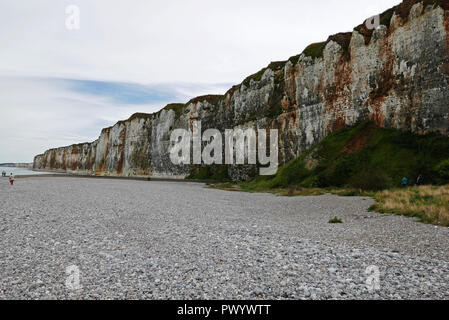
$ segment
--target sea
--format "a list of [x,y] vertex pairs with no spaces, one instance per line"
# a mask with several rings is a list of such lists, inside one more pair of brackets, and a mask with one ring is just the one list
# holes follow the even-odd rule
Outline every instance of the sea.
[[0,166],[0,176],[1,178],[1,174],[4,170],[7,174],[8,177],[12,172],[15,176],[26,175],[34,175],[49,174],[49,172],[36,171],[30,170],[32,169],[13,167],[4,167]]

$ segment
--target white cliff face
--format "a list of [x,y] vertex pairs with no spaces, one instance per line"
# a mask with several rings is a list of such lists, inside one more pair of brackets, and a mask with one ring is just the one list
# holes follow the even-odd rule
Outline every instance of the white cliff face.
[[[131,176],[161,176],[184,177],[198,170],[198,166],[174,166],[169,159],[170,135],[173,130],[179,128],[190,129],[193,121],[202,121],[202,130],[214,128],[224,131],[238,126],[279,129],[279,163],[284,163],[295,158],[335,130],[370,119],[379,126],[396,128],[421,133],[435,131],[449,135],[449,1],[440,1],[440,6],[433,5],[425,6],[418,0],[407,0],[401,6],[411,6],[403,15],[406,7],[398,7],[391,16],[389,25],[382,25],[368,36],[359,29],[347,34],[339,34],[329,38],[322,53],[314,57],[303,54],[286,62],[275,63],[244,81],[241,85],[233,87],[225,96],[208,96],[195,98],[185,105],[170,105],[154,115],[136,114],[129,119],[104,130],[96,142],[49,150],[35,158],[34,167],[38,169],[63,170],[89,173]],[[250,166],[232,166],[227,168],[229,176],[236,180],[247,178],[254,169]]]

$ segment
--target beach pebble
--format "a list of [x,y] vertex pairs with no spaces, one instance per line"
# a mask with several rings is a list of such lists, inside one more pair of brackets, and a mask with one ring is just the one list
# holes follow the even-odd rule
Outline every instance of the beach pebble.
[[[271,194],[232,192],[206,188],[204,184],[192,183],[51,177],[23,178],[12,189],[6,184],[0,186],[2,204],[0,211],[3,235],[0,239],[1,299],[381,299],[449,299],[449,234],[446,228],[422,224],[410,218],[366,212],[374,200],[360,197],[340,197],[333,195],[302,197],[282,197]],[[329,225],[328,220],[336,215],[343,220],[343,224]]]

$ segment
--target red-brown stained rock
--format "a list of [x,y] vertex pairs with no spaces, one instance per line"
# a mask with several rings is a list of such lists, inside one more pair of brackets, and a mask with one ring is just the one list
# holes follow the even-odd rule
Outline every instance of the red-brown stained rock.
[[298,115],[297,111],[296,90],[296,79],[298,70],[295,66],[289,67],[289,69],[284,80],[284,88],[285,94],[281,101],[281,105],[283,112],[280,116],[281,120],[281,129],[289,128],[293,128],[298,126]]
[[281,102],[281,105],[284,112],[288,112],[289,111],[291,107],[290,100],[287,96],[284,96],[284,97]]
[[293,106],[294,104],[295,108],[297,103],[296,100],[296,79],[298,71],[296,67],[297,66],[293,66],[289,68],[288,73],[285,80],[284,79],[285,87],[285,91],[287,94],[290,101],[288,102]]
[[85,162],[85,166],[86,170],[92,170],[93,168],[92,163],[93,165],[92,160],[92,152],[91,150],[93,149],[89,149]]
[[448,76],[449,78],[449,63],[446,63],[440,67],[441,72],[442,72]]
[[235,85],[231,87],[232,88],[228,90],[227,95],[228,93],[230,98],[231,98],[235,92],[236,91],[239,89],[240,89],[241,85],[239,84],[240,85]]
[[[390,20],[394,13],[399,20],[400,24],[408,23],[409,16],[412,8],[415,4],[422,2],[424,8],[428,5],[437,5],[445,10],[449,10],[449,1],[445,0],[403,0],[403,2],[396,6],[384,12],[380,15],[381,19],[381,23],[387,26],[387,35],[391,32]],[[358,32],[364,36],[365,41],[365,45],[369,45],[374,30],[366,27],[365,23],[364,23],[355,28]]]
[[349,51],[350,44],[352,37],[352,32],[347,32],[343,33],[340,33],[333,35],[328,38],[327,42],[332,41],[333,41],[339,44],[343,51],[343,56],[341,57],[345,60],[350,60],[350,49]]
[[344,117],[340,116],[337,116],[337,117],[334,121],[332,125],[332,131],[335,131],[341,129],[346,126],[346,121]]
[[370,120],[375,122],[374,123],[378,126],[383,127],[384,125],[385,120],[385,116],[382,110],[382,105],[385,100],[385,97],[379,97],[377,98],[371,102],[372,113],[370,115]]
[[371,92],[369,97],[368,104],[373,110],[370,115],[370,119],[375,122],[376,125],[380,126],[384,126],[385,120],[385,115],[382,110],[382,105],[385,101],[385,97],[394,89],[394,77],[393,72],[394,60],[395,58],[392,52],[390,41],[390,37],[388,35],[383,41],[381,51],[381,58],[384,63],[384,67],[380,73],[380,80],[375,89]]
[[188,103],[196,103],[206,101],[210,102],[210,103],[214,102],[218,102],[218,101],[223,99],[225,97],[222,95],[213,95],[209,94],[211,95],[207,95],[196,97],[190,100]]
[[416,3],[422,2],[422,0],[403,0],[403,2],[399,4],[396,8],[395,13],[405,22],[407,21],[412,8]]
[[369,124],[357,135],[356,135],[347,142],[344,147],[342,151],[343,152],[348,154],[352,154],[362,150],[368,141],[373,135],[375,131],[375,125],[371,124]]
[[[382,15],[381,21],[386,27],[386,37],[368,48],[349,50],[351,33],[339,34],[329,37],[328,41],[335,40],[344,50],[334,70],[322,70],[320,64],[324,59],[293,59],[295,66],[283,69],[286,62],[272,64],[274,74],[274,89],[269,93],[277,98],[272,105],[276,112],[271,120],[267,120],[267,125],[279,130],[282,156],[282,161],[291,159],[310,146],[324,138],[326,134],[344,127],[350,119],[352,125],[358,121],[371,120],[378,126],[392,126],[421,133],[433,130],[448,132],[448,121],[443,123],[434,119],[446,116],[447,78],[441,81],[441,76],[449,74],[449,0],[424,0],[424,8],[430,4],[444,8],[444,26],[446,34],[446,55],[437,49],[433,55],[432,43],[413,36],[414,28],[402,28],[408,21],[410,10],[420,0],[405,0],[402,4],[391,9]],[[68,150],[51,150],[36,159],[37,165],[44,167],[60,168],[62,163],[69,166],[78,166],[83,169],[96,168],[97,172],[110,170],[123,174],[125,160],[124,145],[116,148],[118,141],[110,140],[110,127],[103,131],[100,142],[107,144],[105,150],[96,150],[97,143],[86,147],[87,155],[71,156]],[[192,129],[193,121],[199,120],[197,113],[197,103],[207,101],[221,109],[214,119],[214,114],[205,112],[206,118],[219,126],[221,120],[218,116],[223,114],[224,124],[232,126],[232,118],[249,111],[257,113],[250,120],[262,120],[257,110],[258,102],[266,98],[266,92],[255,86],[248,90],[238,85],[233,87],[226,93],[226,98],[216,95],[198,97],[191,100],[192,106],[189,121],[186,125]],[[363,70],[363,66],[353,66],[350,53],[363,54],[363,49],[376,50],[367,55],[367,70]],[[434,99],[425,92],[438,88],[438,94],[435,99],[435,108],[424,110],[423,96]],[[396,74],[393,69],[403,61],[408,66],[413,62],[415,75],[411,78],[410,73]],[[173,169],[154,160],[155,167],[137,168],[138,172],[162,172]],[[413,27],[422,20],[422,28],[432,28],[435,20],[431,17],[413,22]],[[392,41],[405,41],[403,49],[407,50],[413,46],[420,46],[406,54],[399,50],[393,54],[392,45],[400,49],[402,44]],[[358,30],[365,38],[366,45],[371,41],[372,31],[367,33],[363,24]],[[107,163],[109,148],[113,147],[114,156],[118,157],[117,163]],[[363,143],[363,137],[348,147],[349,153]],[[240,100],[235,97],[239,88],[243,88],[238,97],[248,98],[243,105],[238,105]],[[397,17],[397,25],[389,25],[394,12]],[[301,114],[297,114],[298,106],[297,98],[304,96],[300,106]],[[238,108],[249,108],[241,113],[235,113],[231,106]],[[239,117],[234,125],[240,125],[249,119]],[[263,72],[249,78],[257,82]],[[308,72],[314,70],[312,63],[317,66],[315,75]],[[307,127],[306,121],[319,121]],[[297,88],[296,79],[305,85]],[[439,38],[438,49],[445,45]],[[371,70],[375,64],[382,66]],[[155,125],[160,118],[155,116]],[[324,63],[332,62],[332,57]],[[360,76],[362,82],[354,78]],[[127,124],[123,120],[117,124]],[[145,163],[144,159],[136,163]],[[376,51],[380,44],[380,52]],[[324,111],[320,102],[324,104]],[[143,157],[152,153],[148,152]]]
[[54,150],[51,151],[50,164],[50,168],[56,168],[56,154]]
[[190,113],[189,122],[189,126],[190,132],[193,132],[193,123],[198,120],[197,111],[197,103],[199,102],[194,102],[193,104],[193,108],[191,112]]
[[345,126],[344,110],[343,109],[345,105],[350,105],[351,101],[351,92],[347,89],[351,86],[352,80],[352,64],[344,52],[343,53],[334,73],[334,84],[325,89],[325,101],[327,108],[327,113],[335,115],[331,123],[326,124],[328,132],[337,130]]
[[64,170],[66,170],[67,166],[66,154],[66,150],[64,149],[63,151],[61,163],[61,168]]
[[120,139],[119,145],[118,146],[118,150],[119,158],[117,168],[117,174],[121,174],[123,169],[123,164],[125,156],[125,152],[124,152],[126,141],[126,131],[127,133],[126,125],[122,131],[121,131],[119,139]]
[[100,163],[99,168],[98,166],[97,172],[101,173],[106,171],[106,162],[107,156],[109,152],[109,130],[107,133],[108,135],[105,149],[104,156]]
[[66,154],[64,151],[63,160],[63,169],[66,170],[68,166],[72,170],[77,170],[79,165],[79,161],[76,160],[79,159],[80,152],[79,151],[78,146],[74,145],[71,149],[71,158],[70,156],[71,162],[69,163],[66,162]]
[[[444,25],[446,33],[446,50],[448,61],[449,64],[449,8],[448,8],[447,8],[444,15]],[[447,3],[448,7],[449,7],[449,1],[447,1],[448,5]]]
[[77,161],[73,161],[71,165],[71,170],[75,170],[74,171],[78,169],[79,167],[79,162]]
[[292,104],[287,96],[284,96],[284,97],[281,103],[282,105],[283,113],[279,116],[280,121],[280,125],[282,130],[288,129],[290,128],[294,128],[298,126],[298,117],[297,108],[296,104]]

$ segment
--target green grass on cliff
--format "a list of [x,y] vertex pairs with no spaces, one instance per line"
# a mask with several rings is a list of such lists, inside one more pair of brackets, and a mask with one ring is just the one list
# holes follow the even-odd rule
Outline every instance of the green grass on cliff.
[[324,49],[327,43],[327,41],[325,42],[315,43],[308,46],[308,48],[307,46],[303,52],[305,55],[310,57],[315,58],[322,57]]
[[164,109],[168,111],[169,110],[173,110],[175,113],[178,118],[183,112],[187,105],[188,104],[176,103],[170,103],[172,104],[168,104]]
[[249,182],[240,184],[243,189],[256,191],[280,188],[349,188],[369,190],[381,190],[400,186],[402,177],[407,177],[412,184],[419,174],[423,175],[425,183],[440,184],[449,183],[449,138],[439,134],[433,133],[422,135],[418,135],[393,129],[378,128],[371,123],[366,122],[356,127],[342,129],[333,133],[300,157],[280,167],[276,175],[269,177],[260,176]]
[[274,61],[276,62],[271,62],[267,67],[263,68],[256,73],[251,75],[244,79],[245,80],[241,83],[247,87],[250,85],[251,80],[253,80],[257,82],[261,80],[263,75],[267,69],[270,69],[276,72],[282,70],[287,62],[288,61]]
[[[407,22],[412,6],[422,1],[424,9],[428,6],[439,7],[445,10],[449,10],[449,1],[445,0],[404,0],[404,1],[380,14],[380,24],[389,27],[393,15],[397,15],[401,18],[403,22]],[[364,22],[358,26],[353,29],[357,31],[365,37],[365,42],[367,45],[370,41],[373,33],[373,29],[367,29]],[[425,11],[423,9],[423,14]]]

